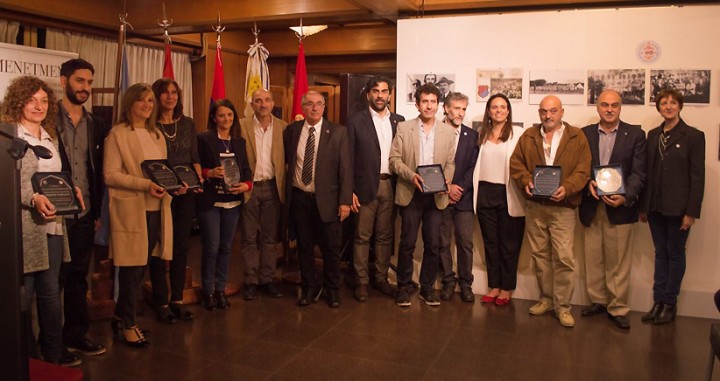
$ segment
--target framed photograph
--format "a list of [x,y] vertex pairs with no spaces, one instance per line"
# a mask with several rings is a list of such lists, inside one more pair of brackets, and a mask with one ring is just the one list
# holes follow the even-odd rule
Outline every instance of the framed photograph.
[[609,70],[589,70],[587,76],[587,105],[594,105],[601,92],[608,89],[616,90],[621,96],[623,105],[645,105],[645,94],[646,82],[644,69],[611,69]]
[[[444,102],[445,97],[450,93],[455,91],[455,74],[436,74],[432,72],[427,73],[417,74],[407,74],[408,78],[406,90],[404,97],[407,104],[415,104],[415,93],[418,88],[425,84],[430,83],[434,84],[440,90],[441,94],[439,101],[440,103]],[[399,95],[397,99],[401,99]]]
[[585,71],[581,70],[531,70],[529,78],[529,104],[539,104],[544,97],[548,95],[556,95],[562,100],[563,104],[570,104],[581,105],[585,104]]
[[477,69],[476,74],[476,102],[486,101],[491,96],[498,93],[504,94],[512,101],[521,101],[523,98],[523,68],[502,68],[494,70]]
[[709,105],[710,103],[711,70],[651,70],[650,77],[651,84],[650,103],[655,104],[657,94],[661,91],[667,89],[675,89],[682,93],[684,98],[684,104]]

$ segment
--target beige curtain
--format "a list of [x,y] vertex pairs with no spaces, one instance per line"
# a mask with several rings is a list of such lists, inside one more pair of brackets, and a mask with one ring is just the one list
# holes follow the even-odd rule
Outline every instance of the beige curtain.
[[0,42],[5,43],[15,44],[19,30],[20,25],[19,22],[12,22],[4,20],[0,20]]
[[[46,37],[46,48],[64,51],[77,52],[80,57],[93,64],[95,68],[94,87],[114,88],[118,43],[112,40],[56,30],[48,29]],[[126,44],[129,80],[129,84],[142,82],[151,83],[162,76],[164,49],[143,46],[132,44]],[[192,104],[192,78],[189,54],[172,52],[171,59],[173,64],[175,79],[183,91],[183,103],[185,115],[192,117],[193,113]],[[113,105],[113,96],[109,94],[98,94],[93,96],[93,104],[109,106]]]

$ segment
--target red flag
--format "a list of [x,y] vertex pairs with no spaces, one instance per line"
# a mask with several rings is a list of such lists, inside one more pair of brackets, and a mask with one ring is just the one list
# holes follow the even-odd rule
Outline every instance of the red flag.
[[171,48],[169,42],[166,42],[165,45],[164,62],[163,73],[163,77],[165,78],[169,78],[174,80],[174,72],[171,59]]
[[299,51],[296,65],[292,112],[291,117],[294,120],[298,115],[303,116],[302,105],[302,96],[309,90],[304,51],[302,40],[300,40]]
[[224,75],[224,71],[221,59],[221,46],[218,40],[216,51],[216,57],[214,74],[212,94],[211,97],[211,106],[215,101],[226,98]]

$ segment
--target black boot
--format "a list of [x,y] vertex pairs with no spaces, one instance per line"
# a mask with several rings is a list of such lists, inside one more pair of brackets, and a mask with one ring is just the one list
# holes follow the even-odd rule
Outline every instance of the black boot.
[[641,320],[643,322],[653,322],[656,318],[657,316],[663,308],[663,304],[661,303],[654,303],[653,307],[646,314],[642,315]]
[[666,324],[674,321],[676,313],[676,305],[663,305],[663,307],[659,313],[658,313],[653,322],[655,325]]

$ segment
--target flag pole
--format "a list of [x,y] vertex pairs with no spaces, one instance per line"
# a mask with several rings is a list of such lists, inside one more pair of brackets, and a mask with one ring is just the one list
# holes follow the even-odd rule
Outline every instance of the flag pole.
[[158,20],[157,23],[164,31],[163,37],[164,37],[165,48],[163,68],[163,72],[162,76],[166,78],[174,79],[174,72],[171,59],[171,50],[170,46],[172,42],[171,38],[168,32],[168,28],[173,24],[173,19],[168,19],[166,12],[165,3],[163,2],[162,20]]
[[120,25],[118,39],[118,47],[116,63],[114,92],[113,109],[113,118],[112,116],[113,123],[117,121],[118,113],[119,101],[120,81],[122,68],[123,50],[126,39],[126,26],[133,27],[127,21],[128,14],[125,12],[126,8],[126,1],[123,1],[123,11],[119,16]]

